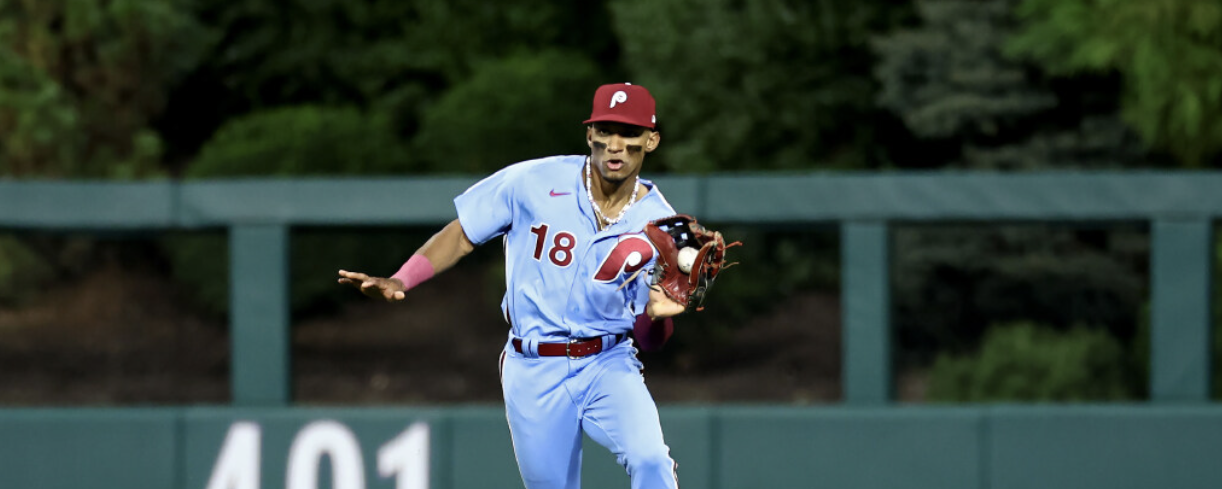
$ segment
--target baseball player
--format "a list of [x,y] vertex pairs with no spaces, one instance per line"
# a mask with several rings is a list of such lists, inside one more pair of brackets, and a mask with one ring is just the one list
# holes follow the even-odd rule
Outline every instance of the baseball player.
[[635,346],[642,341],[664,342],[673,327],[668,319],[687,309],[649,282],[659,251],[643,233],[648,222],[676,214],[655,184],[639,176],[645,156],[659,147],[654,98],[642,85],[612,84],[597,88],[586,130],[590,156],[557,156],[515,163],[478,182],[454,199],[458,217],[425,243],[391,278],[339,270],[340,283],[352,285],[367,295],[392,301],[402,300],[406,291],[453,265],[477,246],[499,236],[504,239],[507,291],[500,306],[511,329],[500,359],[502,389],[515,453],[524,485],[529,489],[579,489],[583,432],[611,451],[630,476],[632,488],[677,488],[675,466],[663,437],[656,406],[644,382]]

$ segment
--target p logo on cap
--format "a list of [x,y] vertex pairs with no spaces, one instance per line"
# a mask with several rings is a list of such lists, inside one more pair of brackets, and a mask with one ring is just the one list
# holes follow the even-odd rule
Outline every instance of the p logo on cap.
[[596,91],[593,102],[591,117],[583,123],[587,124],[603,121],[624,123],[654,129],[656,122],[655,110],[656,104],[654,99],[647,89],[641,86],[627,83],[601,85]]
[[617,91],[612,95],[610,103],[609,108],[614,108],[617,102],[627,102],[627,96],[626,92],[622,91]]

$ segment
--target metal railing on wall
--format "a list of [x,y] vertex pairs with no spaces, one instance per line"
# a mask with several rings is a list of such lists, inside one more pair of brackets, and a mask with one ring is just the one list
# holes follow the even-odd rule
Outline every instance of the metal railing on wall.
[[[655,179],[675,209],[717,224],[754,224],[839,225],[841,233],[842,268],[843,387],[848,405],[885,405],[893,399],[889,284],[892,228],[899,223],[973,222],[1148,222],[1151,234],[1151,400],[1155,402],[1203,402],[1209,400],[1211,295],[1215,221],[1222,213],[1222,172],[1002,173],[933,173],[787,174],[723,174]],[[291,403],[287,259],[292,225],[440,225],[454,218],[452,199],[478,178],[395,178],[379,179],[274,179],[129,183],[61,181],[0,181],[0,228],[92,231],[227,228],[230,242],[232,384],[234,404],[248,406],[283,406]]]

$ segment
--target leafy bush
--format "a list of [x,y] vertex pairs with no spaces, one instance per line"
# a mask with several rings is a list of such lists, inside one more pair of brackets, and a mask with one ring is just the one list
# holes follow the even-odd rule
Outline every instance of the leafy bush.
[[188,288],[191,299],[206,312],[219,315],[223,315],[228,312],[229,300],[229,253],[226,234],[216,232],[203,234],[168,234],[160,240],[162,250],[170,263],[174,279]]
[[1090,229],[1038,224],[975,226],[943,225],[900,226],[895,232],[895,256],[892,276],[897,343],[903,346],[899,359],[902,366],[928,365],[938,350],[963,351],[980,343],[987,323],[1029,321],[1064,330],[1075,324],[1104,325],[1110,334],[1128,344],[1135,334],[1141,304],[1148,291],[1149,234],[1140,228],[1120,226],[1107,229]]
[[257,112],[235,119],[223,126],[201,150],[199,156],[186,171],[187,177],[286,176],[326,176],[394,173],[403,171],[407,164],[407,154],[403,144],[395,134],[387,117],[380,114],[367,114],[353,107],[296,106]]
[[1128,381],[1130,368],[1125,359],[1124,349],[1120,342],[1103,331],[1080,327],[1060,332],[1028,322],[995,325],[990,328],[978,353],[963,356],[939,355],[930,374],[929,399],[935,401],[963,402],[1032,401],[1093,401],[1130,399],[1135,397],[1135,390]]
[[1024,0],[1016,11],[1022,26],[1008,44],[1008,53],[1033,61],[1053,76],[1080,78],[1085,74],[1119,74],[1123,80],[1122,117],[1149,145],[1171,153],[1185,167],[1207,167],[1217,163],[1222,155],[1222,117],[1216,109],[1222,102],[1222,17],[1222,3],[1191,0],[1134,0],[1103,2],[1088,0]]
[[[392,130],[387,118],[377,114],[370,115],[349,107],[300,106],[257,112],[224,125],[201,151],[200,156],[187,171],[188,177],[299,176],[371,175],[400,172],[408,167],[407,152]],[[389,274],[424,240],[405,237],[403,233],[378,235],[371,238],[360,233],[325,233],[305,232],[295,234],[292,240],[290,262],[292,307],[295,311],[332,304],[337,289],[332,278],[337,268],[348,268]],[[222,314],[228,310],[229,290],[227,237],[222,234],[182,235],[167,236],[162,246],[171,263],[175,278],[193,289],[196,302],[210,312]],[[379,250],[377,254],[369,253],[370,248]]]
[[1003,56],[1004,46],[1016,28],[1012,13],[1019,0],[968,2],[957,0],[922,0],[915,3],[922,24],[877,36],[872,43],[879,58],[873,70],[880,85],[878,104],[894,113],[919,141],[919,150],[898,155],[897,162],[906,166],[949,166],[994,169],[1028,169],[1049,167],[1096,168],[1147,164],[1144,148],[1117,115],[1117,81],[1102,75],[1053,84],[1044,81],[1035,67]]
[[413,141],[414,151],[433,171],[459,173],[489,173],[517,161],[559,154],[582,154],[587,152],[582,121],[589,116],[591,98],[597,85],[620,80],[600,80],[597,68],[589,58],[576,53],[549,50],[542,52],[512,56],[482,65],[471,78],[455,86],[425,111],[420,132]]
[[38,287],[53,278],[54,270],[45,260],[16,238],[7,236],[0,236],[0,304],[13,304],[29,298]]
[[140,1],[74,2],[0,2],[0,173],[26,177],[140,178],[158,174],[163,142],[151,128],[151,121],[160,115],[165,105],[167,88],[193,69],[216,34],[199,25],[180,0],[148,0]]
[[[821,3],[784,0],[737,1],[733,0],[658,0],[647,2],[621,0],[608,3],[624,55],[624,62],[636,81],[650,88],[659,101],[658,120],[672,134],[657,162],[671,171],[695,173],[722,170],[756,170],[826,168],[862,168],[881,163],[887,145],[878,143],[886,129],[879,122],[868,42],[872,34],[896,24],[910,8],[886,6],[873,2],[845,2],[832,9]],[[852,125],[845,121],[871,121]]]

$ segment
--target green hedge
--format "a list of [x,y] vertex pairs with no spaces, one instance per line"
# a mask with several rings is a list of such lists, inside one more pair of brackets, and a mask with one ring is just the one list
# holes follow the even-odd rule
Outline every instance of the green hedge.
[[941,354],[931,370],[928,396],[931,401],[963,402],[1042,401],[1056,402],[1077,401],[1101,401],[1131,399],[1137,394],[1129,381],[1131,369],[1122,344],[1104,331],[1082,327],[1073,328],[1063,332],[1029,322],[1017,322],[990,326],[979,352],[963,355]]
[[0,304],[17,304],[32,297],[40,288],[54,278],[54,269],[47,261],[32,250],[18,238],[10,236],[0,236]]
[[[202,148],[200,156],[187,170],[188,178],[207,178],[261,176],[330,176],[383,175],[404,172],[411,164],[406,146],[396,134],[388,117],[350,107],[298,106],[257,112],[228,123]],[[366,232],[346,231],[318,232],[298,229],[292,239],[290,262],[291,284],[291,304],[294,312],[313,307],[326,307],[342,300],[334,281],[335,270],[342,268],[389,274],[423,241],[418,232]],[[189,289],[196,302],[208,312],[224,315],[229,307],[228,243],[225,233],[174,234],[163,240],[163,248],[172,266],[175,278]]]

